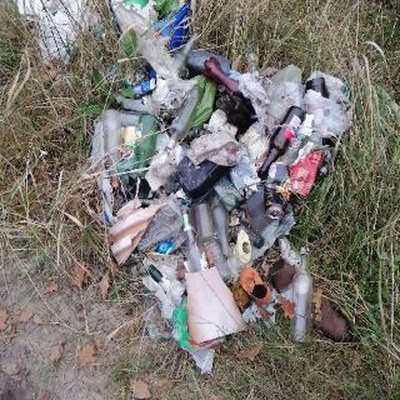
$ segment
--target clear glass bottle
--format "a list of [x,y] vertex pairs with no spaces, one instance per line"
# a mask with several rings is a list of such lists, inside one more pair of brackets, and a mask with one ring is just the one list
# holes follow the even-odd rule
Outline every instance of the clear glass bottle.
[[310,329],[311,323],[311,315],[312,289],[312,279],[309,273],[307,263],[307,252],[305,248],[300,249],[300,257],[301,259],[299,268],[293,280],[293,301],[295,305],[295,313],[292,320],[291,331],[292,340],[296,342],[304,342],[306,339]]

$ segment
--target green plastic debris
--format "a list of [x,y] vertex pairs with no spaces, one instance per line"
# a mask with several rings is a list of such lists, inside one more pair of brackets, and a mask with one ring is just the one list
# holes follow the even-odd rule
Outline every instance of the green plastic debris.
[[148,0],[123,0],[123,5],[127,7],[134,5],[137,6],[142,9],[148,4]]
[[156,9],[159,13],[161,18],[163,18],[167,16],[174,11],[179,7],[179,0],[155,0],[155,7]]
[[144,168],[149,165],[151,160],[154,155],[157,142],[157,120],[154,115],[142,114],[139,118],[139,128],[141,136],[135,143],[129,142],[128,145],[133,151],[132,155],[117,162],[117,170],[121,181],[124,186],[128,186],[130,183],[130,178],[135,178],[139,175],[144,173],[144,171],[136,171]]
[[213,111],[213,107],[216,95],[216,87],[215,83],[208,79],[204,76],[199,76],[195,78],[196,84],[201,94],[201,99],[192,116],[191,117],[191,127],[197,128],[201,128],[210,118]]
[[179,306],[174,309],[173,313],[173,317],[174,329],[176,337],[175,338],[179,345],[184,349],[189,349],[193,347],[190,343],[190,338],[188,330],[187,321],[187,301],[188,300],[184,299]]

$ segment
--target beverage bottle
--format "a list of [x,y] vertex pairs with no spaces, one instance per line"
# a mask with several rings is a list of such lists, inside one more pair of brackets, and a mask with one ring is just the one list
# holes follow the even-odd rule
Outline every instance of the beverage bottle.
[[224,86],[231,95],[237,94],[241,94],[241,91],[239,89],[239,82],[228,77],[225,74],[221,67],[219,60],[215,57],[209,57],[204,63],[205,70],[204,71],[205,75],[218,84]]
[[195,85],[189,92],[187,97],[185,101],[180,109],[176,118],[172,122],[170,128],[170,135],[174,142],[179,142],[184,138],[187,133],[192,116],[197,106],[200,101],[200,93],[198,87]]
[[196,235],[191,224],[190,225],[189,217],[188,213],[186,209],[184,209],[182,215],[182,225],[184,233],[185,239],[186,250],[186,254],[188,265],[188,272],[197,272],[202,269],[201,258],[202,260],[202,255],[198,247],[196,240]]
[[220,244],[216,238],[210,205],[206,202],[202,202],[194,205],[199,242],[204,251],[209,267],[216,267],[221,277],[225,278],[229,276],[229,272],[226,260],[222,252]]
[[274,162],[286,152],[291,140],[295,136],[294,129],[297,129],[300,125],[303,118],[304,112],[302,109],[296,106],[292,106],[288,111],[280,125],[281,125],[274,133],[271,137],[269,148],[266,159],[263,164],[259,172],[260,177],[263,179],[267,178],[269,168],[273,162]]
[[293,299],[295,306],[295,312],[291,326],[291,335],[293,340],[297,342],[304,342],[310,329],[311,319],[312,286],[312,279],[309,273],[307,265],[307,257],[305,248],[300,249],[300,255],[301,259],[299,268],[293,280]]
[[216,228],[216,232],[220,243],[222,252],[225,257],[229,257],[231,253],[231,250],[229,242],[228,214],[225,208],[220,202],[216,202],[216,203],[213,207],[212,212],[214,224]]
[[313,132],[313,120],[314,116],[311,114],[305,114],[304,119],[300,127],[296,136],[291,140],[288,148],[286,152],[278,159],[277,163],[281,163],[287,166],[292,165],[296,160],[299,154],[299,151],[303,143],[306,143],[311,140],[311,136]]

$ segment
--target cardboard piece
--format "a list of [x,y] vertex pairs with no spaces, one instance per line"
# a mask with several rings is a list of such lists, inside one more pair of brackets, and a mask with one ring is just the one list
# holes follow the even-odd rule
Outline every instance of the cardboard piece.
[[205,270],[186,274],[186,278],[188,299],[188,325],[190,338],[198,344],[244,330],[246,326],[239,310],[234,300],[233,295],[220,276],[216,268],[212,268]]

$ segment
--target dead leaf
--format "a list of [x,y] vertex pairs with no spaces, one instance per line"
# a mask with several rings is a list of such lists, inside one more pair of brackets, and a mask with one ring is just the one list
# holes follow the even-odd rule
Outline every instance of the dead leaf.
[[84,366],[93,362],[95,354],[96,354],[96,349],[95,344],[91,343],[93,344],[88,344],[81,347],[79,351],[78,358],[79,364],[80,366]]
[[135,379],[131,379],[129,382],[130,386],[130,390],[132,391],[134,398],[135,399],[142,400],[151,398],[151,394],[150,392],[149,385],[145,382],[143,380]]
[[256,345],[250,348],[244,350],[238,353],[237,358],[240,360],[246,360],[254,361],[257,356],[260,352],[263,346],[263,344],[262,342],[258,342]]
[[315,320],[318,322],[320,322],[322,318],[321,312],[322,306],[323,294],[323,290],[320,288],[319,288],[315,291],[314,295],[314,299],[313,300],[315,304]]
[[173,382],[169,380],[164,378],[165,379],[157,379],[157,380],[152,387],[152,392],[155,397],[158,398],[162,399],[166,397],[167,393],[171,391],[174,387],[174,383]]
[[64,342],[62,341],[58,341],[53,344],[53,345],[50,352],[49,359],[51,362],[56,363],[60,360],[62,355],[64,351]]
[[31,310],[23,309],[16,317],[16,322],[23,323],[25,323],[29,321],[33,316],[33,312]]
[[2,370],[6,375],[13,376],[19,374],[20,370],[20,368],[18,364],[14,363],[9,363],[2,366]]
[[90,273],[88,269],[77,263],[73,266],[71,274],[72,274],[73,282],[79,289],[82,289],[83,285],[86,284],[89,279],[91,274]]
[[101,280],[98,285],[99,287],[100,292],[102,300],[106,300],[108,296],[108,290],[110,286],[109,277],[109,272],[107,271],[103,276]]
[[40,389],[38,397],[38,400],[48,400],[49,398],[48,392],[41,388]]
[[53,281],[49,281],[45,286],[43,292],[43,294],[52,294],[58,292],[59,288],[57,283]]
[[295,309],[295,304],[284,297],[280,295],[277,298],[278,301],[281,307],[284,312],[284,314],[287,319],[291,319],[294,317]]
[[6,321],[8,317],[8,313],[7,309],[2,306],[0,306],[0,331],[2,331],[6,329],[7,325],[6,326]]

